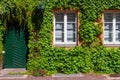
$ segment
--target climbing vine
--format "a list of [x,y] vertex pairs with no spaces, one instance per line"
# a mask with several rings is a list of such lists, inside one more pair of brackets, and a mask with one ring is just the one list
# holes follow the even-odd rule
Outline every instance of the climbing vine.
[[[115,49],[110,49],[103,46],[100,38],[99,38],[102,32],[102,25],[101,21],[102,17],[102,14],[105,9],[120,9],[120,0],[68,0],[46,0],[46,4],[43,11],[39,9],[39,5],[40,1],[38,0],[12,0],[14,1],[8,0],[2,0],[0,4],[0,22],[1,20],[0,29],[0,53],[2,53],[3,49],[3,38],[5,31],[7,27],[7,23],[13,23],[14,20],[18,22],[19,23],[19,27],[24,24],[27,28],[29,34],[28,35],[28,50],[29,48],[28,54],[29,52],[28,57],[27,68],[28,72],[34,75],[38,76],[42,74],[43,75],[49,75],[53,74],[57,72],[70,74],[71,73],[76,73],[83,72],[87,73],[89,72],[110,73],[120,73],[120,62],[119,58],[120,56],[119,54],[120,50],[119,48]],[[80,12],[79,16],[81,17],[77,18],[80,20],[79,32],[80,40],[82,43],[82,46],[78,46],[68,49],[61,47],[54,47],[52,43],[53,39],[53,33],[52,35],[53,29],[53,11],[54,9],[67,10],[75,10]]]

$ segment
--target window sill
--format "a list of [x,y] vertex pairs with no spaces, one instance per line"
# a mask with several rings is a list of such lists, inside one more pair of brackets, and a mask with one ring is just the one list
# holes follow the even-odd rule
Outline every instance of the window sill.
[[73,47],[77,46],[77,44],[54,44],[54,47]]
[[120,47],[120,44],[104,44],[105,46],[110,47]]

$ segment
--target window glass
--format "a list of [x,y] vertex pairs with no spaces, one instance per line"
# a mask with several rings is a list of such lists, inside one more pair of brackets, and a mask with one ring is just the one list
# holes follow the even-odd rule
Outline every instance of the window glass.
[[116,17],[116,22],[120,22],[120,13],[116,13],[115,15]]
[[75,42],[75,37],[76,39],[75,35],[76,37],[75,33],[76,35],[75,24],[76,23],[68,23],[67,26],[67,41],[71,42]]
[[64,42],[64,24],[62,23],[56,23],[55,28],[55,36],[56,40],[55,38],[56,42]]
[[105,13],[104,16],[104,21],[107,22],[112,22],[113,18],[113,14],[111,13]]
[[65,13],[59,12],[61,13],[55,13],[55,24],[54,28],[55,26],[54,31],[54,35],[55,37],[54,38],[55,44],[59,45],[59,44],[64,46],[65,45],[69,44],[68,45],[70,44],[71,45],[76,45],[77,38],[76,34],[77,36],[77,29],[76,24],[77,26],[76,22],[77,24],[76,18],[76,14],[72,12],[68,12],[67,14],[67,12]]
[[67,16],[67,22],[75,22],[75,13],[68,13]]
[[64,23],[56,23],[55,25],[55,29],[58,30],[64,30]]
[[76,31],[75,30],[75,23],[68,23],[67,25],[67,29],[70,30]]
[[61,32],[63,31],[56,31],[55,36],[56,34],[55,38],[56,42],[64,42],[64,33]]
[[64,22],[64,13],[57,13],[56,12],[55,17],[56,22]]
[[105,42],[112,42],[113,38],[113,34],[112,36],[113,32],[112,34],[113,30],[112,23],[105,23],[104,26],[104,38]]
[[120,23],[116,23],[116,36],[115,34],[116,38],[116,41],[119,42],[120,42]]
[[110,13],[105,13],[104,16],[104,42],[106,43],[107,41],[107,44],[120,44],[119,41],[120,43],[120,12],[112,12]]

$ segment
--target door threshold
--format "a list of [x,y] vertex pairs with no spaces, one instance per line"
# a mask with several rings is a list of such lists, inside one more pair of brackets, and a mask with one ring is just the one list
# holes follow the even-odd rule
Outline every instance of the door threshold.
[[2,69],[0,73],[0,76],[7,75],[9,75],[16,74],[14,75],[18,74],[16,75],[21,74],[19,75],[25,74],[26,70],[25,68],[8,68],[6,69]]
[[26,68],[4,68],[6,69],[2,69],[0,72],[0,79],[24,79],[28,77],[28,75],[26,73]]

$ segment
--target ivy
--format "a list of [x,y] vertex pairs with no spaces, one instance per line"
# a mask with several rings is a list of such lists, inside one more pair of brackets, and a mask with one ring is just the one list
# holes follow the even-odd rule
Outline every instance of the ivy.
[[[102,18],[102,14],[105,9],[120,9],[119,0],[52,0],[46,1],[44,8],[44,10],[39,10],[39,5],[40,1],[38,0],[9,0],[2,0],[0,4],[0,20],[2,24],[0,24],[0,53],[2,56],[3,47],[3,43],[5,31],[7,27],[8,22],[14,23],[14,20],[18,22],[19,23],[19,27],[24,24],[26,27],[28,31],[28,44],[29,52],[28,57],[27,68],[28,72],[32,74],[33,75],[37,75],[37,76],[42,74],[41,71],[43,71],[45,75],[49,75],[53,74],[57,72],[69,74],[72,73],[77,73],[81,72],[86,73],[90,72],[105,73],[120,73],[120,63],[119,59],[120,55],[119,56],[120,49],[110,49],[103,46],[100,38],[99,37],[103,31],[102,30],[102,23],[100,23],[100,22]],[[80,22],[79,31],[80,41],[82,42],[82,46],[78,46],[68,49],[61,47],[54,47],[52,43],[53,39],[53,33],[52,35],[53,29],[53,16],[54,18],[53,11],[54,9],[67,10],[76,10],[80,12],[79,18]]]
[[96,37],[96,35],[97,37],[100,31],[99,30],[101,29],[97,29],[100,27],[95,26],[95,24],[93,22],[83,21],[80,27],[81,27],[80,30],[80,37],[83,42],[92,42]]

